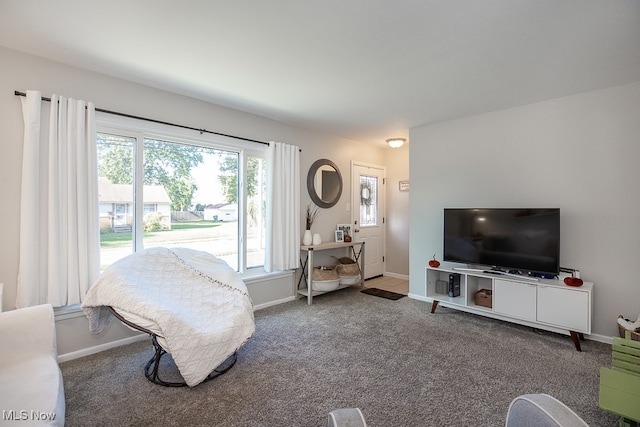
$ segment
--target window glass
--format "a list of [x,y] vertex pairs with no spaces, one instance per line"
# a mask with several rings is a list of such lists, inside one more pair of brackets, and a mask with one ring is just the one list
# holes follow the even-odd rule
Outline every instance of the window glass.
[[[106,133],[98,133],[98,156],[100,185],[101,239],[101,259],[102,269],[135,250],[157,246],[172,247],[184,247],[209,252],[224,260],[233,268],[239,271],[264,265],[265,238],[266,168],[265,160],[258,155],[243,155],[243,151],[230,151],[195,142],[174,141],[161,138],[139,138],[142,143],[138,146],[136,137],[123,137]],[[141,179],[135,179],[136,147],[141,151]],[[135,215],[135,206],[141,207],[141,215]],[[141,183],[141,187],[134,191],[135,182]],[[134,201],[134,195],[142,200]],[[239,187],[245,181],[246,187]],[[241,237],[246,233],[247,239]]]
[[373,226],[378,225],[378,178],[375,176],[360,175],[360,193],[361,197],[360,208],[360,226]]
[[133,252],[133,240],[132,236],[134,215],[133,206],[133,174],[135,138],[105,134],[98,134],[97,141],[99,207],[100,227],[100,240],[101,248],[100,257],[101,271],[117,260]]
[[145,215],[156,212],[157,210],[157,205],[155,204],[145,203],[143,207],[144,215]]
[[[144,217],[143,247],[147,248],[156,246],[173,247],[184,247],[209,252],[224,260],[234,269],[238,269],[238,239],[239,237],[237,192],[238,172],[237,165],[239,154],[196,145],[152,139],[144,139],[143,164],[144,177],[143,198],[145,203],[155,203],[158,207],[157,211]],[[235,164],[236,168],[225,169],[225,160]]]
[[253,156],[248,156],[247,177],[247,201],[246,205],[247,209],[246,215],[247,219],[247,260],[246,264],[248,268],[259,267],[264,266],[266,239],[266,169],[265,160],[261,158]]

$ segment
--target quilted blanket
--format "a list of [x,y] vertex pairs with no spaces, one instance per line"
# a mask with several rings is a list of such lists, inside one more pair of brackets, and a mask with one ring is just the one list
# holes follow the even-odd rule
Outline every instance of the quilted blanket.
[[119,260],[106,269],[90,289],[82,304],[82,309],[89,320],[91,333],[100,333],[113,318],[107,307],[132,314],[155,326],[154,330],[160,332],[164,349],[171,354],[187,385],[192,387],[205,380],[208,375],[246,342],[255,332],[252,302],[243,281],[224,261],[208,253],[184,248],[169,248],[157,247],[138,252]]

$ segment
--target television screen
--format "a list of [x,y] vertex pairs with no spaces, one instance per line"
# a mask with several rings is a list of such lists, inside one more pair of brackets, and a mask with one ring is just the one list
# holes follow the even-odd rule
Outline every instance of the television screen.
[[517,209],[501,208],[479,209],[446,209],[444,211],[444,260],[474,265],[527,272],[558,274],[559,270],[560,242],[560,208]]

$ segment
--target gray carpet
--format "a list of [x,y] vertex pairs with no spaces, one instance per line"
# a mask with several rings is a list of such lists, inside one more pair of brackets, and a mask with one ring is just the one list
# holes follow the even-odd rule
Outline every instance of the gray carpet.
[[589,341],[582,343],[583,352],[577,352],[568,337],[551,333],[540,333],[532,329],[439,307],[435,314],[430,314],[430,304],[406,298],[395,301],[363,295],[356,286],[315,298],[310,307],[304,299],[256,311],[256,335],[239,351],[237,364],[224,375],[194,388],[171,389],[152,384],[143,376],[143,366],[152,354],[150,342],[137,343],[61,364],[65,385],[67,408],[67,426],[113,425],[117,426],[186,425],[219,426],[326,426],[328,411],[344,407],[360,407],[370,426],[433,426],[456,425],[502,426],[510,400],[523,393],[548,393],[563,401],[592,426],[615,426],[618,418],[598,408],[599,367],[610,366],[610,345]]

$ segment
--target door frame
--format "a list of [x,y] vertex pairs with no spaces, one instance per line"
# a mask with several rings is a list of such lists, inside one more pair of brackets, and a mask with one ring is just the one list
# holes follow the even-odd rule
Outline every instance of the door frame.
[[386,167],[381,165],[353,160],[351,160],[350,165],[350,209],[350,216],[351,226],[355,227],[354,223],[357,215],[359,219],[360,194],[354,192],[356,191],[353,187],[353,182],[355,173],[354,171],[355,167],[365,167],[377,169],[382,171],[382,177],[383,181],[382,186],[382,191],[380,191],[379,196],[381,198],[383,207],[380,213],[382,217],[381,232],[381,252],[383,256],[382,267],[382,275],[386,273],[386,199]]

